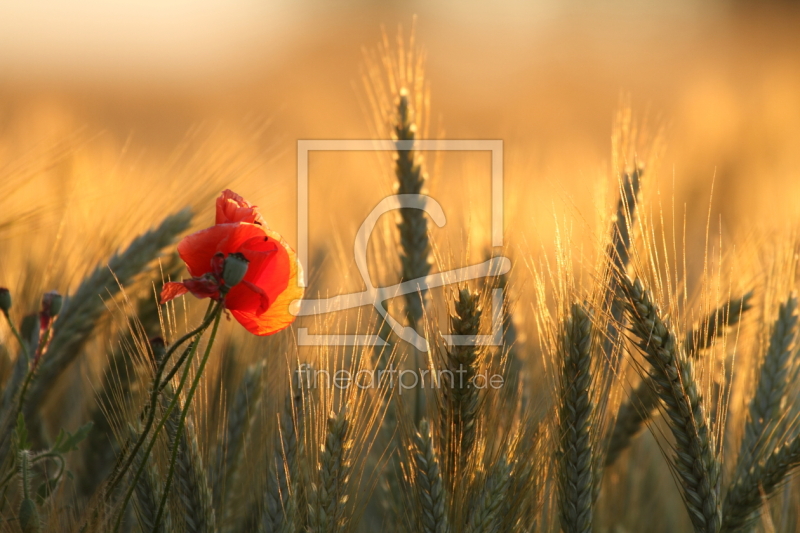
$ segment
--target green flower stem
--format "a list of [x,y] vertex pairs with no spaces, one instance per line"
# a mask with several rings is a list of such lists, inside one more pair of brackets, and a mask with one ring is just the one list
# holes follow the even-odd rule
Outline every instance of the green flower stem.
[[[13,420],[16,421],[19,417],[23,410],[25,398],[29,387],[33,380],[34,379],[37,367],[42,355],[42,353],[49,340],[52,329],[52,325],[46,329],[44,333],[40,338],[31,368],[28,371],[19,395],[17,409]],[[10,319],[8,324],[11,324]]]
[[[136,455],[146,439],[154,421],[158,396],[160,389],[161,379],[171,355],[184,343],[196,335],[200,336],[211,323],[215,316],[220,315],[222,310],[222,305],[213,300],[209,305],[209,309],[203,322],[195,329],[187,333],[171,345],[158,365],[151,390],[150,400],[146,408],[148,415],[144,428],[136,443],[129,453],[123,465],[114,474],[106,490],[104,498],[107,502],[114,490],[119,484],[130,467]],[[193,354],[197,346],[196,342],[191,352]],[[216,307],[211,310],[215,303]]]
[[22,350],[27,359],[30,360],[30,355],[28,349],[19,332],[8,314],[4,312],[6,319],[13,334],[19,343]]
[[[177,404],[179,396],[187,382],[192,360],[195,353],[198,342],[193,342],[194,349],[189,352],[187,365],[186,364],[178,386],[172,399],[158,424],[154,430],[139,467],[125,496],[120,509],[118,513],[114,529],[115,533],[119,531],[124,513],[126,507],[130,500],[140,478],[146,467],[146,462],[156,443],[160,433],[169,418],[171,413]],[[215,334],[221,313],[222,306],[220,304],[212,313],[208,314],[206,321],[210,323],[210,319],[216,318],[214,332],[209,343],[209,348]],[[155,407],[150,410],[150,418],[154,420],[155,414]],[[142,437],[140,435],[139,442],[143,441],[144,432]],[[158,389],[154,385],[154,390]],[[131,457],[135,457],[134,453]]]
[[[209,340],[204,354],[196,373],[191,387],[185,400],[171,448],[171,455],[169,468],[167,478],[154,524],[153,532],[157,533],[164,511],[174,473],[175,466],[180,439],[180,436],[183,431],[186,417],[191,406],[191,402],[198,386],[211,351],[216,335],[221,317],[221,313],[217,313]],[[179,396],[176,392],[172,402],[176,402]]]

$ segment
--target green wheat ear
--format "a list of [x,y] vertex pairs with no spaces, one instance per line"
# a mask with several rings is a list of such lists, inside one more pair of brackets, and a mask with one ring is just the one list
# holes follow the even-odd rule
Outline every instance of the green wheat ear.
[[53,384],[58,377],[80,353],[81,348],[91,335],[100,318],[107,310],[103,298],[116,295],[120,290],[120,286],[129,283],[155,259],[161,250],[174,243],[178,236],[189,228],[193,215],[191,209],[187,208],[168,217],[157,227],[137,237],[124,252],[116,254],[104,265],[98,266],[80,285],[74,294],[66,300],[60,315],[54,325],[54,331],[46,357],[40,366],[37,376],[27,397],[26,417],[32,415],[53,388]]
[[[479,359],[482,353],[480,346],[470,345],[456,346],[446,348],[444,356],[447,374],[443,374],[440,394],[442,394],[439,432],[445,449],[445,472],[448,479],[448,483],[452,485],[468,463],[476,440],[476,428],[479,405],[479,390],[473,385],[472,381],[478,371]],[[461,289],[454,304],[455,310],[450,316],[451,328],[454,335],[465,336],[478,336],[483,309],[480,303],[480,294],[466,289]]]
[[346,408],[344,407],[337,413],[332,413],[328,419],[327,426],[327,432],[322,450],[319,468],[319,486],[312,483],[309,493],[308,509],[310,533],[338,533],[344,531],[349,521],[344,512],[347,501],[347,485],[350,479],[349,434],[350,423],[346,415]]
[[720,466],[713,433],[710,429],[699,386],[695,379],[692,361],[687,358],[670,327],[646,290],[638,279],[632,283],[625,278],[628,314],[640,348],[651,367],[655,391],[665,408],[670,428],[676,442],[673,464],[684,495],[684,500],[695,530],[699,533],[717,533],[721,525],[720,498],[719,494]]
[[[418,209],[400,209],[401,220],[398,224],[401,248],[402,280],[406,281],[425,277],[430,273],[431,267],[430,246],[427,227],[427,219],[425,213]],[[426,178],[415,151],[397,149],[396,157],[397,194],[421,194],[425,185]],[[407,92],[403,89],[398,97],[397,112],[397,120],[393,130],[398,141],[415,141],[416,129],[410,106]],[[426,293],[414,291],[405,295],[406,303],[406,314],[411,327],[416,328],[422,319]]]
[[416,471],[414,479],[420,507],[418,511],[422,521],[422,530],[426,533],[449,533],[450,529],[447,514],[447,497],[433,440],[429,423],[424,418],[420,424],[419,430],[414,437],[414,462],[416,466]]
[[[168,533],[172,531],[170,514],[166,515],[161,524],[154,531],[156,515],[163,489],[162,479],[153,454],[147,458],[147,464],[136,485],[135,493],[136,497],[135,508],[140,527],[144,531],[160,533]],[[133,464],[134,469],[138,470],[142,463],[143,452],[139,452],[135,458]],[[130,425],[129,430],[132,442],[136,440],[138,434],[134,428]]]
[[562,365],[559,410],[559,499],[562,530],[566,533],[588,533],[593,529],[592,506],[594,497],[593,450],[591,433],[594,407],[591,395],[592,381],[592,362],[591,349],[592,331],[591,320],[585,309],[580,304],[574,304],[564,329],[561,351]]
[[[605,467],[611,466],[628,447],[649,421],[659,403],[658,396],[655,392],[655,383],[651,377],[645,375],[638,386],[632,390],[629,397],[620,407],[614,428],[609,439],[605,461]],[[733,298],[707,315],[687,336],[683,344],[685,353],[692,357],[699,357],[701,351],[712,346],[716,338],[724,333],[726,329],[736,325],[751,307],[752,291],[739,298]]]
[[234,517],[242,512],[238,505],[242,500],[241,469],[247,465],[246,457],[249,452],[246,446],[254,420],[261,404],[261,393],[264,364],[260,363],[247,368],[237,388],[231,405],[228,411],[226,437],[223,445],[219,445],[217,472],[213,491],[217,508],[222,509],[223,523],[228,524],[234,523]]
[[292,372],[292,382],[284,401],[284,406],[279,415],[279,425],[267,472],[267,486],[264,494],[263,511],[258,533],[295,533],[304,521],[305,507],[303,499],[299,460],[302,453],[303,437],[304,398],[303,377],[299,370]]
[[[175,409],[171,412],[166,427],[170,442],[177,440],[179,449],[175,465],[174,475],[178,504],[186,533],[216,533],[216,519],[212,497],[212,493],[199,445],[196,427],[191,412],[186,418],[181,435],[176,435],[182,405],[180,401]],[[166,392],[167,400],[164,404],[168,404],[172,394],[171,387],[167,387]]]

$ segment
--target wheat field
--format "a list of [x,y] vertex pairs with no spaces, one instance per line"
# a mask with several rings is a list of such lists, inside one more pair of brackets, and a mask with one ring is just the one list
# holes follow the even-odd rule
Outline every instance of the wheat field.
[[[61,5],[50,14],[0,7],[0,194],[0,532],[226,533],[466,532],[792,532],[800,530],[800,323],[800,38],[794,33],[800,13],[791,3],[610,3],[591,7],[568,3],[463,5],[442,1],[424,5],[375,4],[238,6],[239,12],[161,10],[162,28],[145,11],[115,12],[88,3],[74,14],[101,18],[63,26]],[[490,265],[480,277],[385,295],[386,320],[371,303],[327,314],[293,313],[298,295],[307,302],[399,284],[481,264]],[[307,254],[302,274],[295,267],[301,247],[298,140],[392,140],[391,151],[315,151],[308,158]],[[496,243],[490,152],[420,150],[419,140],[502,140],[502,246]],[[359,268],[358,230],[379,202],[393,195],[429,195],[447,220],[407,206],[381,216],[362,251],[367,277]],[[308,335],[380,335],[383,345],[309,345]],[[104,55],[90,46],[93,31],[110,46]],[[119,37],[105,21],[126,18]],[[408,342],[410,332],[425,340],[425,350]],[[190,23],[221,32],[188,31]],[[152,37],[129,36],[146,26]]]

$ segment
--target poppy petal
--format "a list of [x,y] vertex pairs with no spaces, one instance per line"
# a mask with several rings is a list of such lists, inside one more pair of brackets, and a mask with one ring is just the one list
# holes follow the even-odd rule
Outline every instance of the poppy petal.
[[257,206],[252,206],[245,200],[241,196],[226,188],[216,200],[216,224],[243,222],[267,226],[257,209]]
[[266,312],[259,315],[252,312],[242,311],[230,311],[233,315],[247,330],[256,335],[271,335],[284,329],[293,323],[299,304],[304,292],[304,282],[302,269],[296,257],[295,253],[285,242],[281,241],[289,260],[289,278],[286,287],[270,305]]
[[177,249],[189,272],[194,277],[199,277],[212,271],[212,261],[216,253],[228,254],[236,252],[241,245],[250,239],[259,237],[262,239],[267,236],[263,227],[257,225],[242,223],[231,223],[229,224],[219,224],[187,236],[178,243]]
[[175,282],[167,282],[162,288],[160,295],[160,304],[164,304],[172,300],[177,297],[182,295],[188,292],[189,290],[183,283]]

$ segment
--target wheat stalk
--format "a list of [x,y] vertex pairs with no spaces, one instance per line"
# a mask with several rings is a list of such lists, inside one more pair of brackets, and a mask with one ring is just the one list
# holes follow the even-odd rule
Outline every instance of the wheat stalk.
[[309,495],[309,533],[337,533],[344,530],[348,520],[344,514],[345,506],[347,502],[346,487],[349,480],[349,439],[348,432],[350,424],[346,416],[346,408],[344,407],[336,414],[332,413],[328,419],[326,436],[319,467],[319,484],[311,484]]
[[593,453],[592,444],[593,404],[591,396],[592,377],[591,368],[591,320],[585,309],[579,304],[574,304],[564,327],[562,351],[561,395],[559,405],[559,502],[562,530],[566,533],[590,533],[592,526],[593,480]]
[[414,460],[416,467],[415,483],[420,506],[419,513],[422,519],[422,525],[424,533],[449,533],[450,528],[447,516],[447,509],[446,494],[432,437],[429,423],[424,418],[420,424],[419,430],[414,436]]
[[665,406],[670,428],[675,439],[675,453],[673,464],[679,479],[690,518],[697,532],[716,533],[720,529],[719,488],[720,466],[715,453],[716,448],[713,434],[709,428],[701,395],[695,380],[692,362],[686,358],[676,340],[675,336],[639,280],[631,283],[625,278],[628,308],[633,331],[639,339],[639,345],[652,369],[652,377],[656,392]]

